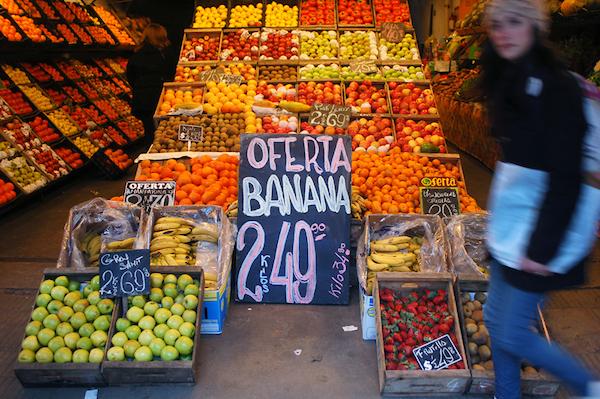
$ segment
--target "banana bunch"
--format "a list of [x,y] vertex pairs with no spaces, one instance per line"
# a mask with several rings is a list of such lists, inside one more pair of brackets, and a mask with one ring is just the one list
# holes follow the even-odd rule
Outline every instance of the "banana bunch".
[[87,259],[88,267],[99,267],[99,258],[101,247],[101,235],[96,232],[90,232],[85,235],[79,246],[80,250],[83,252]]
[[225,212],[227,217],[237,217],[238,215],[238,201],[235,201],[231,203]]
[[356,219],[362,219],[364,214],[368,209],[365,204],[365,200],[359,193],[359,189],[354,187],[352,188],[351,203],[351,209],[352,217]]
[[133,248],[133,245],[135,241],[135,237],[131,237],[133,238],[128,238],[123,240],[117,241],[113,241],[107,244],[106,248],[111,251],[125,250],[129,250]]
[[210,271],[205,270],[204,272],[205,284],[204,283],[205,288],[210,290],[214,290],[218,289],[218,276],[216,272]]
[[209,223],[203,223],[197,224],[192,220],[176,217],[161,217],[154,223],[152,238],[150,245],[151,259],[150,265],[159,266],[194,266],[196,261],[195,256],[198,242],[205,242],[218,243],[218,230],[217,226]]
[[312,107],[309,105],[299,102],[282,100],[278,103],[279,108],[283,109],[289,112],[296,113],[306,113],[310,111]]
[[366,258],[368,272],[367,273],[367,293],[371,295],[374,280],[377,272],[417,272],[421,271],[420,260],[420,250],[424,239],[420,237],[395,236],[384,239],[370,242],[370,255]]

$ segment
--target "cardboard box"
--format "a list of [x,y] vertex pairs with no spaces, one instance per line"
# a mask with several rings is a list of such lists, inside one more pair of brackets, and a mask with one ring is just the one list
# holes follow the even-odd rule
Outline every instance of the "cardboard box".
[[231,276],[230,274],[219,290],[205,290],[202,312],[201,330],[202,334],[222,334],[225,320],[228,310],[230,300],[231,286]]

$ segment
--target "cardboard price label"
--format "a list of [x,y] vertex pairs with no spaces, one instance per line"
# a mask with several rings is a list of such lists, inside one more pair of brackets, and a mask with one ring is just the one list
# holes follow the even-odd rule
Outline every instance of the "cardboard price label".
[[224,75],[224,71],[220,68],[214,68],[216,69],[212,69],[205,71],[201,72],[198,76],[199,77],[199,81],[204,82],[214,81],[215,82],[219,82],[221,81],[221,77]]
[[417,348],[413,349],[413,353],[422,370],[430,371],[431,370],[440,370],[448,367],[453,364],[460,362],[463,358],[448,334],[443,336]]
[[454,187],[439,188],[429,187],[420,187],[421,210],[423,214],[433,215],[437,215],[441,217],[450,217],[460,214],[460,205],[458,188]]
[[331,104],[325,104],[315,103],[312,108],[309,118],[309,124],[313,125],[330,126],[344,129],[349,125],[352,108],[348,106],[343,106]]
[[102,298],[115,297],[122,297],[147,294],[150,292],[150,250],[130,250],[126,251],[101,253],[99,260],[100,288],[100,295]]
[[350,63],[349,66],[350,71],[357,73],[377,73],[378,71],[375,61],[370,60],[368,61],[355,61]]
[[403,23],[391,22],[386,22],[381,24],[381,37],[385,40],[392,43],[397,43],[401,42],[405,35],[405,26]]
[[240,75],[227,74],[223,74],[220,78],[220,82],[224,82],[228,85],[237,84],[235,85],[240,85],[244,80],[242,76]]
[[178,137],[179,141],[198,142],[203,142],[203,127],[201,126],[195,125],[179,124]]
[[139,206],[149,213],[152,208],[156,206],[170,206],[174,205],[175,199],[176,182],[172,181],[128,181],[125,187],[124,202]]

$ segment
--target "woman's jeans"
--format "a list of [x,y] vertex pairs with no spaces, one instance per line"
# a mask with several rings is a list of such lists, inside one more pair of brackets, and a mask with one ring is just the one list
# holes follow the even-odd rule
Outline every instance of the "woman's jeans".
[[490,333],[495,374],[495,398],[500,399],[516,399],[521,397],[520,383],[521,361],[525,359],[535,366],[541,368],[564,381],[575,392],[580,395],[586,394],[588,383],[593,380],[593,376],[585,369],[581,363],[556,344],[551,344],[542,336],[530,328],[538,323],[538,305],[542,305],[545,295],[544,293],[524,291],[513,286],[504,278],[500,264],[492,262],[489,290],[484,312],[485,323]]

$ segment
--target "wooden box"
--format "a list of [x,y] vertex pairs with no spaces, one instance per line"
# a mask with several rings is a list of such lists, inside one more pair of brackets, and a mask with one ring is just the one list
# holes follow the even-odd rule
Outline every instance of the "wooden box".
[[[541,371],[536,374],[528,374],[521,371],[521,385],[522,395],[551,397],[555,396],[560,386],[560,382],[543,371]],[[464,308],[462,304],[462,294],[467,293],[487,292],[488,288],[488,280],[482,277],[480,278],[475,277],[463,278],[459,278],[455,286],[458,306],[463,335],[463,340],[468,346],[468,337],[466,329]],[[467,393],[477,395],[493,395],[495,390],[495,374],[493,370],[481,370],[473,369],[473,365],[472,356],[466,347],[468,365],[472,376],[472,382]],[[544,318],[540,309],[539,314],[539,325],[540,333],[544,334],[545,338],[550,341]]]
[[[398,109],[394,110],[393,104],[392,91],[393,91],[390,87],[390,83],[387,84],[388,90],[388,99],[390,107],[390,113],[394,115],[394,117],[400,117],[406,119],[411,119],[417,121],[422,120],[431,121],[429,122],[440,121],[439,112],[436,114],[401,114]],[[407,82],[396,82],[398,87],[412,83],[417,87],[423,90],[427,89],[432,90],[431,86],[427,83]],[[433,90],[432,93],[433,96]]]
[[[109,385],[124,385],[135,384],[142,385],[171,383],[180,383],[193,384],[197,381],[199,369],[199,346],[201,331],[201,323],[204,293],[204,278],[203,269],[196,267],[163,267],[161,268],[151,268],[152,273],[174,274],[178,276],[182,274],[188,274],[200,282],[200,290],[198,298],[197,315],[195,324],[194,347],[191,360],[182,360],[168,361],[155,360],[148,362],[126,361],[111,361],[105,360],[102,364],[102,374]],[[116,332],[116,318],[123,317],[123,307],[119,304],[115,312],[116,316],[109,332],[109,340],[106,352],[113,346],[110,341]]]
[[[63,363],[65,364],[51,363],[44,364],[36,363],[16,363],[14,370],[17,377],[24,387],[58,387],[81,386],[90,386],[97,387],[106,385],[105,381],[101,373],[101,365],[97,363]],[[92,269],[89,271],[75,271],[64,268],[52,268],[44,270],[42,281],[46,279],[54,279],[59,276],[65,275],[71,279],[81,282],[88,281],[98,274],[98,269]],[[117,312],[117,306],[114,307],[112,317],[111,326],[115,325]],[[35,300],[31,311],[36,307]],[[105,347],[105,353],[109,348]]]
[[[179,62],[187,62],[197,64],[212,64],[218,61],[219,59],[222,37],[222,31],[219,29],[185,29],[181,47],[179,55]],[[208,59],[199,60],[193,59],[193,60],[186,56],[186,52],[185,48],[186,44],[186,41],[191,39],[195,37],[200,37],[203,36],[209,36],[212,40],[216,40],[218,43],[216,54],[214,58]]]
[[427,371],[419,370],[386,370],[385,361],[379,292],[383,288],[389,288],[399,291],[409,293],[419,289],[446,290],[448,297],[449,311],[455,319],[454,330],[457,348],[466,366],[466,357],[460,325],[458,321],[458,312],[452,284],[452,276],[448,273],[431,274],[421,273],[378,273],[376,279],[374,290],[376,332],[377,356],[379,376],[380,390],[383,395],[412,397],[461,395],[465,393],[470,382],[470,373],[468,369]]

